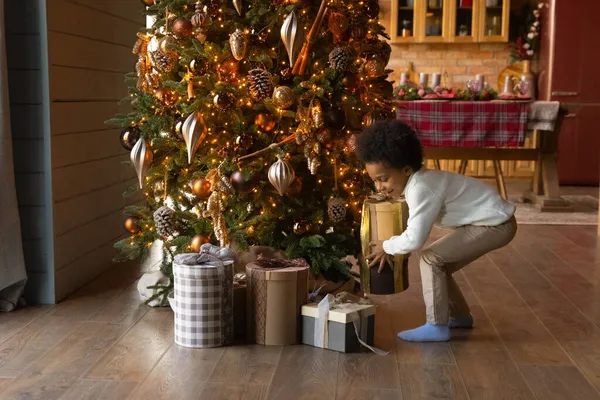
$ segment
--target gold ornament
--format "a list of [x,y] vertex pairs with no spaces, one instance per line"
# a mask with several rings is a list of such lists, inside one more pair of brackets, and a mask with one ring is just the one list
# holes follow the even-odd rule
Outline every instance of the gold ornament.
[[293,232],[297,235],[302,235],[310,231],[311,229],[311,224],[306,221],[307,220],[301,219],[294,224],[293,228]]
[[183,138],[186,144],[188,152],[188,164],[191,164],[191,160],[199,146],[205,138],[208,132],[202,114],[198,111],[189,115],[186,119],[181,129]]
[[137,218],[133,217],[128,217],[124,222],[124,226],[125,230],[132,234],[134,234],[140,231],[140,229],[137,224]]
[[243,5],[242,0],[232,0],[232,2],[239,16],[242,16],[242,9]]
[[267,132],[269,132],[273,130],[276,126],[277,122],[272,114],[262,113],[256,116],[255,120],[255,124],[259,126],[259,127]]
[[268,175],[269,180],[271,184],[275,187],[279,194],[283,196],[286,192],[295,179],[295,174],[294,170],[290,164],[279,157],[278,161],[277,161],[269,168]]
[[209,16],[206,13],[202,12],[197,12],[192,16],[191,21],[192,25],[197,28],[201,28],[207,25],[210,20]]
[[176,40],[171,36],[165,36],[159,40],[159,47],[161,51],[165,53],[172,52],[174,51],[173,46],[177,45],[176,44]]
[[369,112],[364,115],[362,121],[362,125],[365,127],[369,127],[373,124],[374,120],[372,113]]
[[245,57],[247,49],[247,44],[248,40],[246,36],[238,27],[230,36],[229,41],[232,54],[236,60],[240,61]]
[[287,51],[289,59],[290,66],[294,66],[294,54],[296,42],[297,26],[297,18],[293,10],[286,18],[281,28],[281,38]]
[[366,72],[369,77],[373,78],[382,77],[385,73],[385,65],[382,59],[376,58],[371,58],[366,62],[364,67]]
[[336,12],[330,12],[328,22],[328,27],[329,31],[333,34],[336,41],[337,42],[341,41],[344,34],[348,31],[349,25],[348,20],[344,14]]
[[323,113],[322,109],[321,104],[318,99],[314,99],[312,102],[311,111],[311,116],[313,120],[315,129],[319,129],[324,126]]
[[202,235],[196,235],[192,238],[191,242],[190,247],[193,252],[200,252],[201,246],[207,243],[210,243],[210,239],[208,236]]
[[202,198],[207,197],[209,197],[211,193],[211,185],[209,181],[203,178],[202,178],[195,180],[192,185],[192,189],[195,195]]
[[152,163],[153,159],[153,153],[150,147],[150,143],[144,139],[139,139],[136,143],[131,151],[130,155],[130,159],[136,171],[138,177],[140,188],[142,188],[145,175]]
[[153,5],[155,4],[155,0],[141,0],[141,1],[143,5],[148,7]]
[[284,109],[291,107],[295,102],[296,99],[293,91],[290,87],[284,86],[280,86],[275,89],[273,95],[273,102],[276,107]]
[[226,222],[223,212],[224,207],[223,196],[225,193],[224,180],[218,169],[213,169],[208,172],[206,178],[210,183],[213,190],[207,202],[207,209],[203,214],[204,217],[209,217],[212,219],[214,228],[215,236],[220,243],[221,247],[229,247],[229,241]]

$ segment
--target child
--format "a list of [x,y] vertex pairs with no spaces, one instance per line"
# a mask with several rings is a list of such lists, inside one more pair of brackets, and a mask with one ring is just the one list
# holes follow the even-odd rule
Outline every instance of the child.
[[429,170],[422,166],[423,154],[420,143],[414,131],[402,122],[394,120],[386,120],[374,124],[357,137],[356,154],[366,165],[366,169],[378,191],[395,198],[404,195],[409,209],[409,216],[406,230],[400,235],[378,243],[372,243],[372,253],[366,258],[370,261],[369,268],[392,260],[392,255],[407,254],[423,247],[435,223],[439,226],[455,230],[421,251],[420,268],[427,318],[426,324],[415,329],[401,332],[397,335],[405,341],[449,341],[451,328],[470,328],[474,324],[469,308],[452,274],[490,251],[506,246],[516,236],[517,224],[514,216],[515,206],[501,198],[496,191],[485,183],[469,177],[444,171]]

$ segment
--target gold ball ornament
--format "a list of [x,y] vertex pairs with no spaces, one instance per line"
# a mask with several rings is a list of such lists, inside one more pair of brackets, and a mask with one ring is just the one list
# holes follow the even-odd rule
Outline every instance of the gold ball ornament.
[[203,57],[196,57],[190,62],[189,67],[190,72],[194,74],[199,76],[207,73],[209,69],[209,64],[207,59]]
[[279,108],[286,109],[290,107],[294,104],[296,100],[296,96],[291,88],[286,86],[280,86],[275,88],[272,99],[275,106]]
[[133,217],[129,217],[125,219],[124,223],[124,227],[126,231],[132,234],[134,234],[140,231],[140,229],[137,224],[137,218]]
[[200,252],[201,246],[205,244],[210,243],[210,239],[208,236],[202,235],[195,235],[192,239],[190,245],[191,250],[194,252]]
[[273,115],[271,114],[265,113],[261,113],[256,116],[255,120],[255,124],[265,131],[268,132],[272,131],[276,126],[277,122]]
[[172,47],[176,45],[176,41],[174,37],[170,36],[165,36],[159,40],[159,49],[165,53],[171,53],[175,51]]
[[179,17],[173,21],[172,28],[174,34],[179,38],[183,38],[191,36],[193,32],[193,26],[191,21],[184,18]]
[[385,73],[385,64],[382,59],[376,58],[371,58],[365,63],[364,67],[366,74],[370,77],[374,78],[383,76]]
[[357,89],[359,85],[359,81],[358,77],[354,74],[347,74],[342,80],[342,84],[347,91],[353,92]]
[[348,20],[344,14],[336,12],[330,12],[328,20],[328,27],[329,31],[333,33],[336,36],[340,36],[348,30],[349,24]]
[[302,219],[294,223],[293,230],[294,234],[299,235],[303,235],[310,231],[311,229],[311,224],[307,221]]
[[202,178],[195,180],[192,185],[192,190],[195,195],[199,197],[204,198],[209,197],[212,192],[211,189],[211,185],[209,181],[203,178]]
[[238,82],[238,78],[239,66],[235,59],[230,58],[217,66],[217,73],[220,81],[231,83],[235,83],[234,84]]

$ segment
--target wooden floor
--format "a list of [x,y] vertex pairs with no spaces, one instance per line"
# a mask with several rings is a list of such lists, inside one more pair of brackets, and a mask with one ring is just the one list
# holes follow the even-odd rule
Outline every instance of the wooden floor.
[[202,350],[181,349],[173,343],[173,317],[170,310],[149,308],[139,303],[135,282],[140,272],[139,267],[119,265],[58,306],[32,307],[12,313],[0,314],[0,399],[71,399],[204,399],[324,399],[374,400],[451,399],[500,399],[579,400],[600,399],[600,250],[595,227],[561,226],[521,226],[512,244],[477,261],[458,273],[457,279],[471,305],[476,325],[473,330],[455,331],[450,343],[419,344],[405,343],[396,338],[396,332],[424,323],[424,316],[417,256],[410,259],[410,290],[394,296],[377,298],[376,345],[392,352],[385,357],[368,354],[342,354],[305,346],[277,347],[244,346]]

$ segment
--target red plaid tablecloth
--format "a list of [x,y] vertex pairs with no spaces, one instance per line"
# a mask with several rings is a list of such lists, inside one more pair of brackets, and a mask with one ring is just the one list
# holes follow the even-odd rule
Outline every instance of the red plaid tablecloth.
[[523,146],[524,142],[529,108],[529,103],[477,102],[464,102],[456,101],[446,102],[402,101],[397,109],[397,118],[415,128],[424,147],[514,147]]

